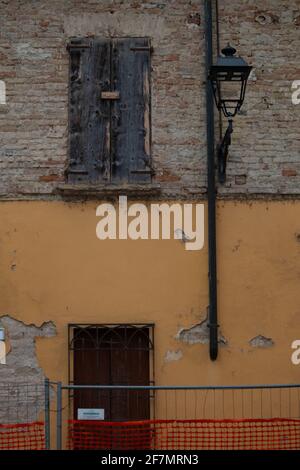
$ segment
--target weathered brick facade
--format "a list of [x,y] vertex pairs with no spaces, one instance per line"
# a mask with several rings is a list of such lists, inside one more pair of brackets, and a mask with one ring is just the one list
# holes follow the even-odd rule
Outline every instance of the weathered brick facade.
[[[68,55],[65,44],[71,36],[151,36],[154,50],[152,58],[152,154],[156,175],[154,180],[162,185],[162,194],[188,198],[206,192],[206,146],[204,18],[203,0],[175,0],[152,2],[131,0],[41,1],[1,0],[0,5],[1,10],[0,63],[0,79],[5,81],[7,90],[7,104],[0,107],[0,194],[2,198],[57,197],[56,186],[64,182],[64,171],[67,163],[68,121]],[[220,44],[231,42],[248,62],[254,66],[241,116],[236,119],[230,156],[226,186],[217,190],[223,195],[254,194],[300,194],[300,135],[299,131],[300,107],[292,104],[291,97],[292,80],[300,79],[299,53],[300,47],[300,0],[250,0],[246,2],[219,0]]]

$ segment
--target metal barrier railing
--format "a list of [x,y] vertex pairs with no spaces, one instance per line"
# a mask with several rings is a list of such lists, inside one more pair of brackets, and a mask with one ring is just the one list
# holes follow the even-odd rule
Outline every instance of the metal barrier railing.
[[[131,385],[66,385],[59,382],[55,384],[56,390],[56,449],[62,449],[64,420],[63,413],[68,410],[68,418],[74,414],[74,395],[88,393],[97,393],[100,401],[112,399],[119,400],[124,404],[141,403],[145,399],[151,409],[149,419],[179,419],[183,420],[204,419],[219,420],[246,419],[270,419],[279,418],[300,419],[300,384],[276,384],[229,386],[153,386]],[[45,422],[50,423],[49,414]],[[46,434],[50,437],[50,428]],[[109,422],[115,420],[110,418]]]
[[[50,436],[57,441],[51,446],[61,450],[67,441],[71,431],[77,440],[82,429],[91,435],[91,440],[97,445],[102,445],[109,438],[120,439],[121,434],[128,437],[130,433],[137,434],[132,429],[131,422],[142,422],[147,443],[150,428],[156,436],[164,436],[172,427],[172,434],[196,425],[195,432],[199,437],[213,428],[216,435],[220,432],[230,432],[229,427],[224,430],[223,423],[233,427],[243,420],[248,427],[246,438],[251,440],[254,434],[263,426],[269,436],[271,432],[277,436],[279,444],[283,446],[299,441],[300,449],[300,384],[276,384],[220,386],[122,385],[71,385],[53,382],[46,379],[44,383],[5,383],[0,385],[0,447],[39,448],[51,449]],[[102,422],[88,423],[86,430],[77,413],[78,408],[87,409],[90,402],[92,408],[106,409]],[[174,432],[174,422],[181,423]],[[239,429],[240,435],[244,435],[245,429]],[[84,446],[92,444],[84,442]]]

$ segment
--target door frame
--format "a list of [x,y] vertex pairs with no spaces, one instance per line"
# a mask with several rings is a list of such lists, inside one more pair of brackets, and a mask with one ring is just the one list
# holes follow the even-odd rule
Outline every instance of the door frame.
[[[101,330],[106,329],[108,333],[118,329],[128,328],[129,334],[125,336],[128,342],[124,344],[120,344],[120,349],[130,344],[130,339],[137,331],[141,331],[146,328],[147,330],[147,349],[149,356],[149,379],[146,385],[155,386],[154,348],[154,323],[103,323],[99,324],[85,323],[72,323],[68,325],[68,381],[69,385],[74,385],[74,352],[76,348],[75,344],[75,340],[78,339],[78,335],[88,334],[87,330],[90,329]],[[154,391],[150,393],[150,417],[155,419],[155,403],[154,401],[155,395]],[[69,399],[69,412],[71,418],[73,414],[74,396],[74,391],[70,389],[68,397]],[[102,335],[96,333],[95,337],[100,339],[95,341],[95,349],[101,350],[101,341]]]

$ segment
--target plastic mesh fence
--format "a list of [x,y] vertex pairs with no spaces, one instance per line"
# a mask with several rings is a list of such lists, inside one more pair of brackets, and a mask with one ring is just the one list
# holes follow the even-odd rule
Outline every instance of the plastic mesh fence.
[[31,422],[33,423],[11,424],[0,424],[0,450],[45,450],[45,424],[42,422]]
[[192,420],[152,420],[133,422],[79,421],[75,420],[69,421],[68,444],[69,449],[78,449],[82,450],[95,449],[132,450],[144,449],[177,450],[208,450],[212,449],[219,450],[291,450],[300,449],[300,419],[271,418],[273,419],[256,419]]

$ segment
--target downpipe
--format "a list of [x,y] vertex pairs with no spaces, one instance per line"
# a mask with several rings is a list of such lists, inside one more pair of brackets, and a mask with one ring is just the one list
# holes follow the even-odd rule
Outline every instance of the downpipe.
[[209,73],[213,58],[212,15],[212,4],[211,0],[205,0],[205,23],[206,27],[205,36],[206,78],[206,112],[207,134],[207,184],[208,206],[208,237],[209,291],[208,323],[209,329],[209,351],[211,360],[214,361],[218,358],[218,326],[217,303],[217,268],[216,245],[216,198],[215,175],[214,122],[214,108],[213,93],[211,85],[208,79]]

